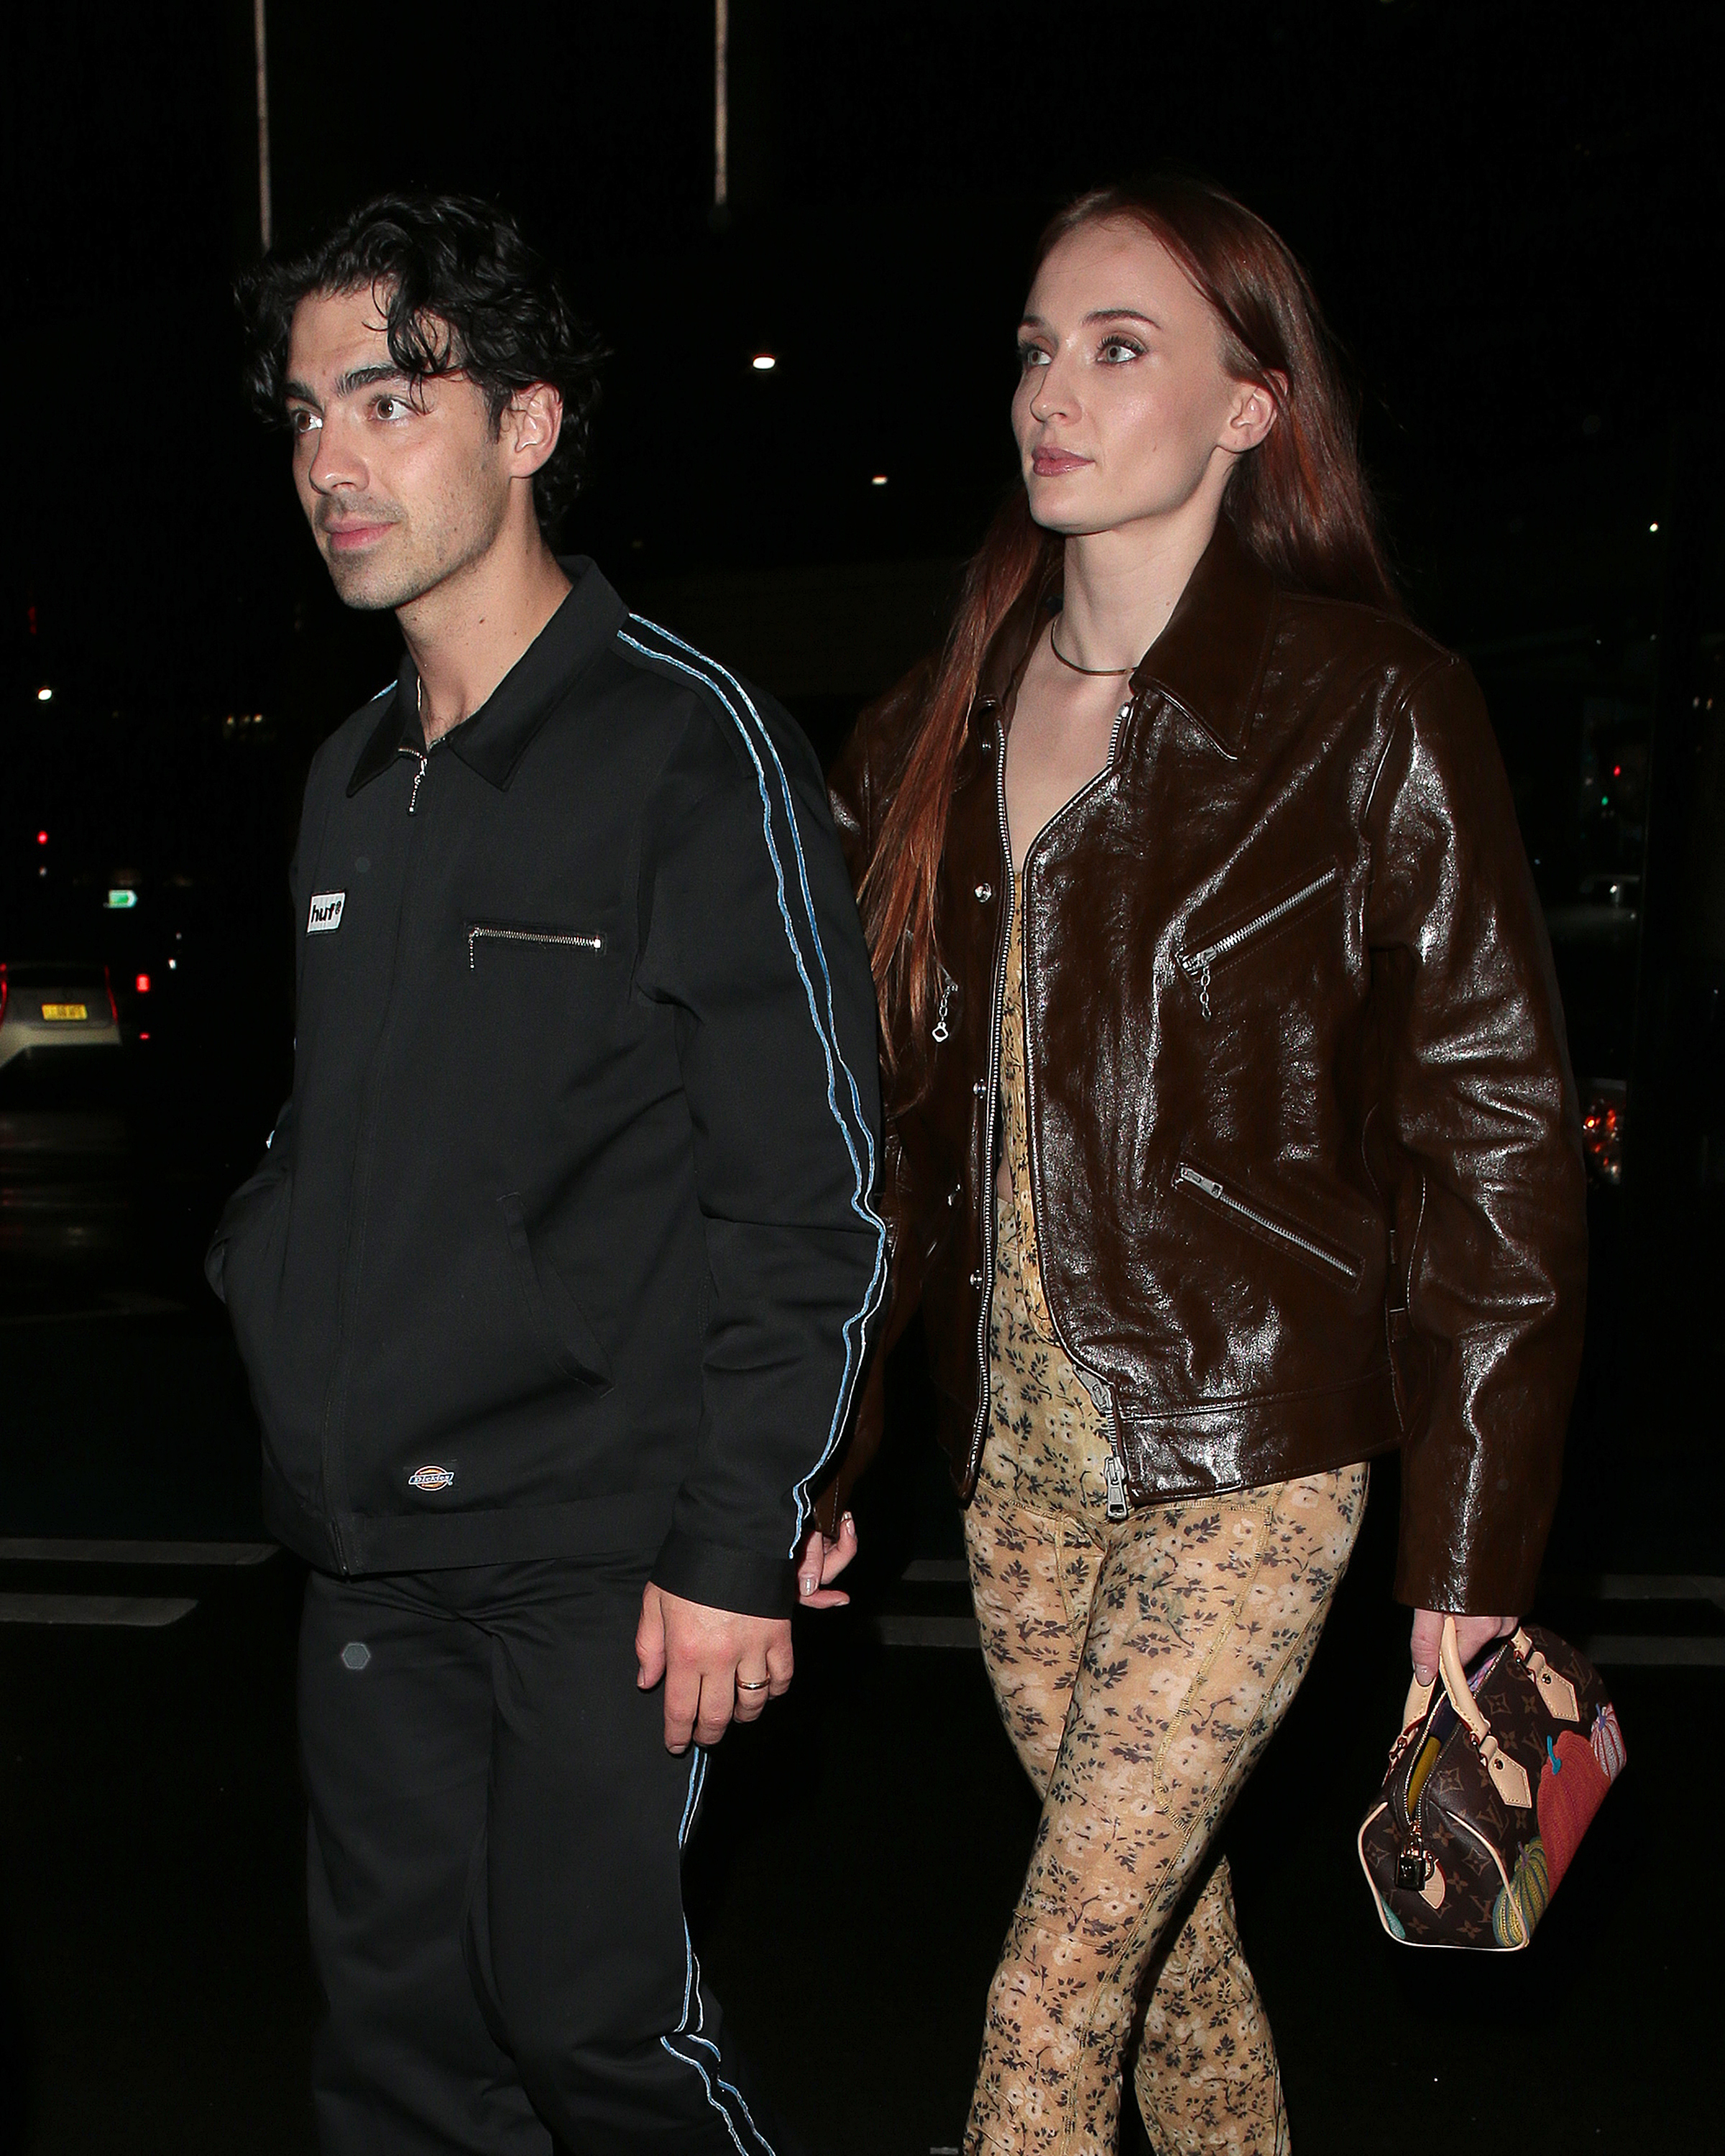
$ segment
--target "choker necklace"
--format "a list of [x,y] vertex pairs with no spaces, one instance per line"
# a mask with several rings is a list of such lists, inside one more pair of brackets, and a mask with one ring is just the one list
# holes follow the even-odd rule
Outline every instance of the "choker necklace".
[[1117,668],[1099,669],[1083,666],[1069,659],[1060,650],[1055,634],[1055,625],[1051,620],[1049,633],[1050,650],[1058,662],[1076,674],[1093,678],[1116,677],[1130,674],[1134,670],[1131,665]]

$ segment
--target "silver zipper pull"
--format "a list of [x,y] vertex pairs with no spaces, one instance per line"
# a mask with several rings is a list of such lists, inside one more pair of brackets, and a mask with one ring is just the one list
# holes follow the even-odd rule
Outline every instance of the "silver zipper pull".
[[426,773],[429,759],[429,755],[420,755],[418,759],[418,767],[413,781],[408,808],[409,816],[414,814],[419,791]]
[[1183,1162],[1178,1166],[1174,1179],[1175,1184],[1188,1183],[1199,1188],[1213,1199],[1222,1200],[1226,1196],[1220,1183],[1203,1174]]
[[1129,1516],[1123,1470],[1118,1458],[1111,1448],[1104,1465],[1104,1477],[1106,1492],[1106,1517],[1110,1521],[1119,1522],[1126,1520]]
[[949,1037],[947,1014],[955,984],[950,977],[943,973],[942,988],[936,1023],[932,1031],[932,1038],[937,1044],[943,1044]]
[[1209,959],[1207,956],[1200,961],[1199,979],[1199,998],[1201,1013],[1207,1022],[1212,1019],[1212,1014],[1209,998],[1210,967]]

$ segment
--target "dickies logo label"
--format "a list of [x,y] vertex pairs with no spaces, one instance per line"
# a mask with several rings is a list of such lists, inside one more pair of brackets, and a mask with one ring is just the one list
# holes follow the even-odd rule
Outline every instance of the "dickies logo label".
[[438,1464],[428,1464],[417,1468],[408,1478],[411,1486],[424,1492],[442,1491],[451,1486],[454,1479],[454,1469]]
[[331,932],[340,927],[345,905],[345,895],[344,891],[314,895],[310,901],[307,933]]

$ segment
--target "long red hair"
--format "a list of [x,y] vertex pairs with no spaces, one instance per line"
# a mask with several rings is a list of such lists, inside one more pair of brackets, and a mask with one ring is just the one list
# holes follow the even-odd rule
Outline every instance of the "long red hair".
[[[1038,242],[1032,276],[1060,241],[1085,225],[1111,219],[1137,223],[1172,254],[1219,320],[1227,372],[1267,392],[1277,418],[1263,442],[1238,459],[1221,507],[1242,542],[1287,588],[1356,600],[1399,612],[1357,443],[1357,413],[1311,285],[1299,264],[1275,230],[1235,199],[1206,182],[1173,175],[1133,187],[1109,187],[1084,194],[1054,218]],[[859,895],[882,1019],[887,1068],[910,1081],[938,990],[937,886],[954,777],[985,654],[1011,609],[1033,586],[1056,577],[1064,541],[1034,525],[1021,483],[997,516],[965,574],[959,603]]]

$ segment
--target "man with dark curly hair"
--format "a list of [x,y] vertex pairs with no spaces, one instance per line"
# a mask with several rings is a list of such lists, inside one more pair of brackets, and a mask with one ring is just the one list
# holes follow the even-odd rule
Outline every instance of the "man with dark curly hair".
[[602,355],[506,216],[470,199],[389,197],[369,205],[302,255],[269,258],[243,286],[254,398],[289,431],[299,501],[342,598],[396,613],[406,649],[398,678],[328,737],[312,763],[293,870],[298,992],[294,1089],[259,1171],[228,1205],[208,1265],[234,1322],[264,1430],[266,1517],[309,1564],[300,1677],[312,1946],[330,2005],[314,2068],[320,2134],[328,2153],[771,2150],[687,1938],[679,1870],[713,1743],[789,1684],[793,1601],[828,1601],[809,1486],[838,1440],[885,1279],[885,1236],[871,1205],[879,1113],[870,972],[814,757],[778,706],[624,605],[590,562],[553,555],[545,530],[578,486]]

